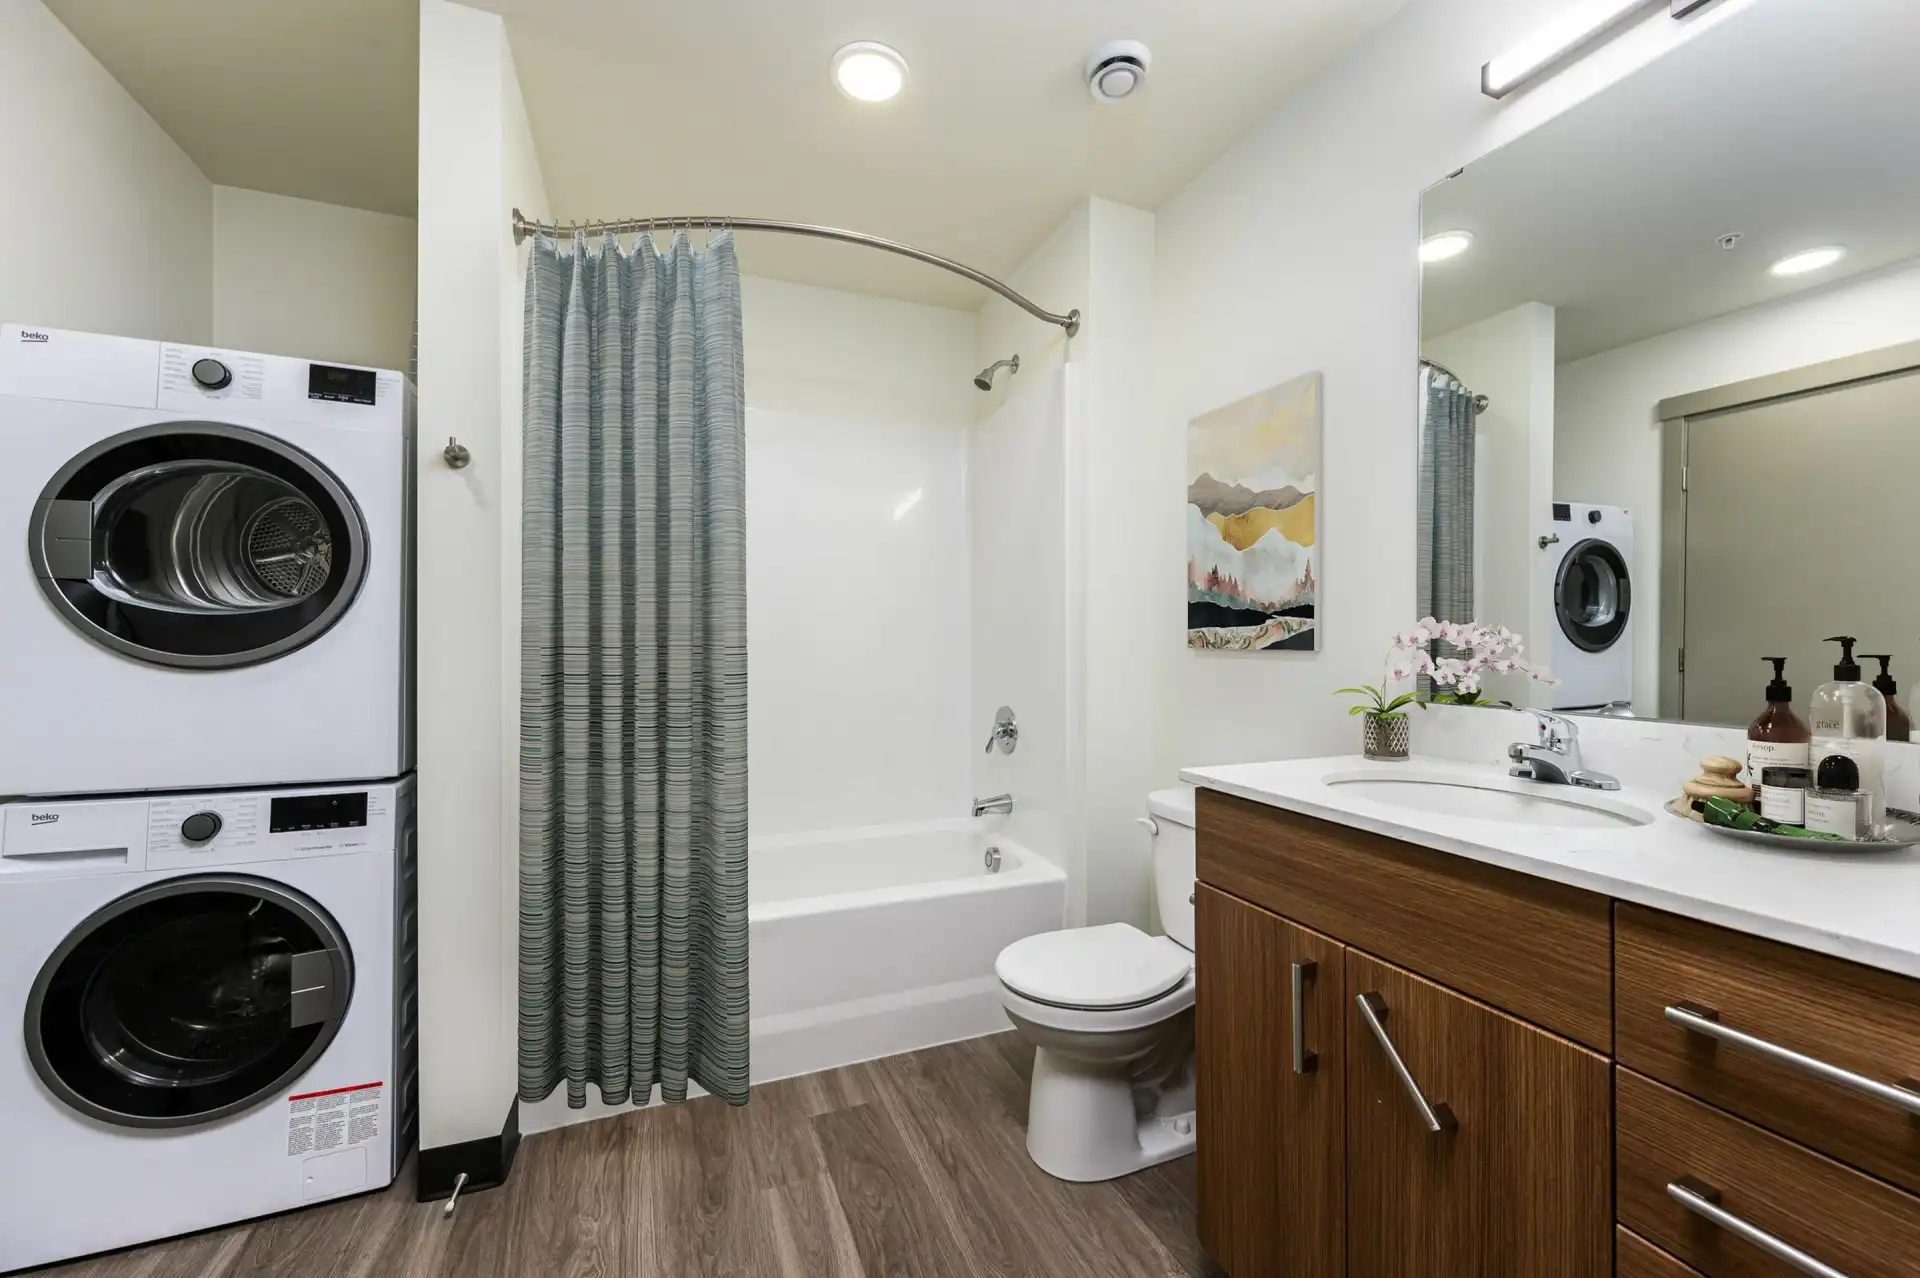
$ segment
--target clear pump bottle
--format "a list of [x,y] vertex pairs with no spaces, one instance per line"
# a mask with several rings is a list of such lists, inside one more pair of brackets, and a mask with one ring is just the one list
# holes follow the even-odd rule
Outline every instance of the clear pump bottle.
[[1870,821],[1876,828],[1885,822],[1885,793],[1881,758],[1886,731],[1886,702],[1882,693],[1861,679],[1861,669],[1852,652],[1856,639],[1850,636],[1835,636],[1826,641],[1842,644],[1841,658],[1834,668],[1834,680],[1821,685],[1814,693],[1808,710],[1812,736],[1810,756],[1816,770],[1826,758],[1839,754],[1851,758],[1858,768],[1860,790],[1865,797]]

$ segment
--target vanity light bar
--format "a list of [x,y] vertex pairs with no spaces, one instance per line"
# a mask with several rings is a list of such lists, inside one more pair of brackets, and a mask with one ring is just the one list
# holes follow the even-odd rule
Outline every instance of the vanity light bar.
[[[1652,6],[1655,0],[1590,0],[1567,11],[1562,17],[1515,47],[1482,66],[1482,91],[1491,98],[1502,98],[1543,71],[1622,24],[1628,18]],[[1659,0],[1668,5],[1671,16],[1680,20],[1712,0]]]

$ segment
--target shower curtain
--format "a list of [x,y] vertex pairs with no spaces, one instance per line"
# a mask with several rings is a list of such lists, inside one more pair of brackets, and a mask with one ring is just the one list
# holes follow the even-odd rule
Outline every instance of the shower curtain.
[[578,235],[568,250],[543,237],[531,249],[525,299],[520,820],[519,1095],[540,1101],[564,1081],[569,1107],[584,1107],[591,1084],[606,1103],[646,1104],[657,1082],[666,1101],[684,1100],[689,1080],[738,1105],[748,1094],[747,841],[747,691],[743,373],[739,276],[730,235],[721,234],[699,253],[681,233],[663,254],[644,236],[628,254],[611,235],[594,247]]
[[1419,369],[1422,409],[1418,485],[1418,615],[1450,621],[1474,621],[1475,396],[1455,378],[1423,363]]

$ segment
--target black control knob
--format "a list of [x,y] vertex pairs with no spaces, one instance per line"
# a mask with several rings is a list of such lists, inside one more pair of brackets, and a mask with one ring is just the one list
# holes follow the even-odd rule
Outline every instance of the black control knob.
[[220,816],[214,812],[200,812],[191,815],[184,820],[180,828],[181,837],[188,843],[201,844],[213,839],[220,831],[223,823]]
[[192,365],[191,374],[196,383],[205,389],[218,390],[227,387],[233,381],[231,370],[220,360],[209,357],[199,359]]

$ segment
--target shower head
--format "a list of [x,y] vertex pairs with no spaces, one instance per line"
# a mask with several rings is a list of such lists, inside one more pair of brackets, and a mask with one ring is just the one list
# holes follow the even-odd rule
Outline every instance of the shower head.
[[989,366],[974,378],[974,385],[982,391],[990,391],[993,387],[995,375],[1003,366],[1009,369],[1009,375],[1017,374],[1020,368],[1019,356],[1017,354],[1010,358],[1001,360]]

